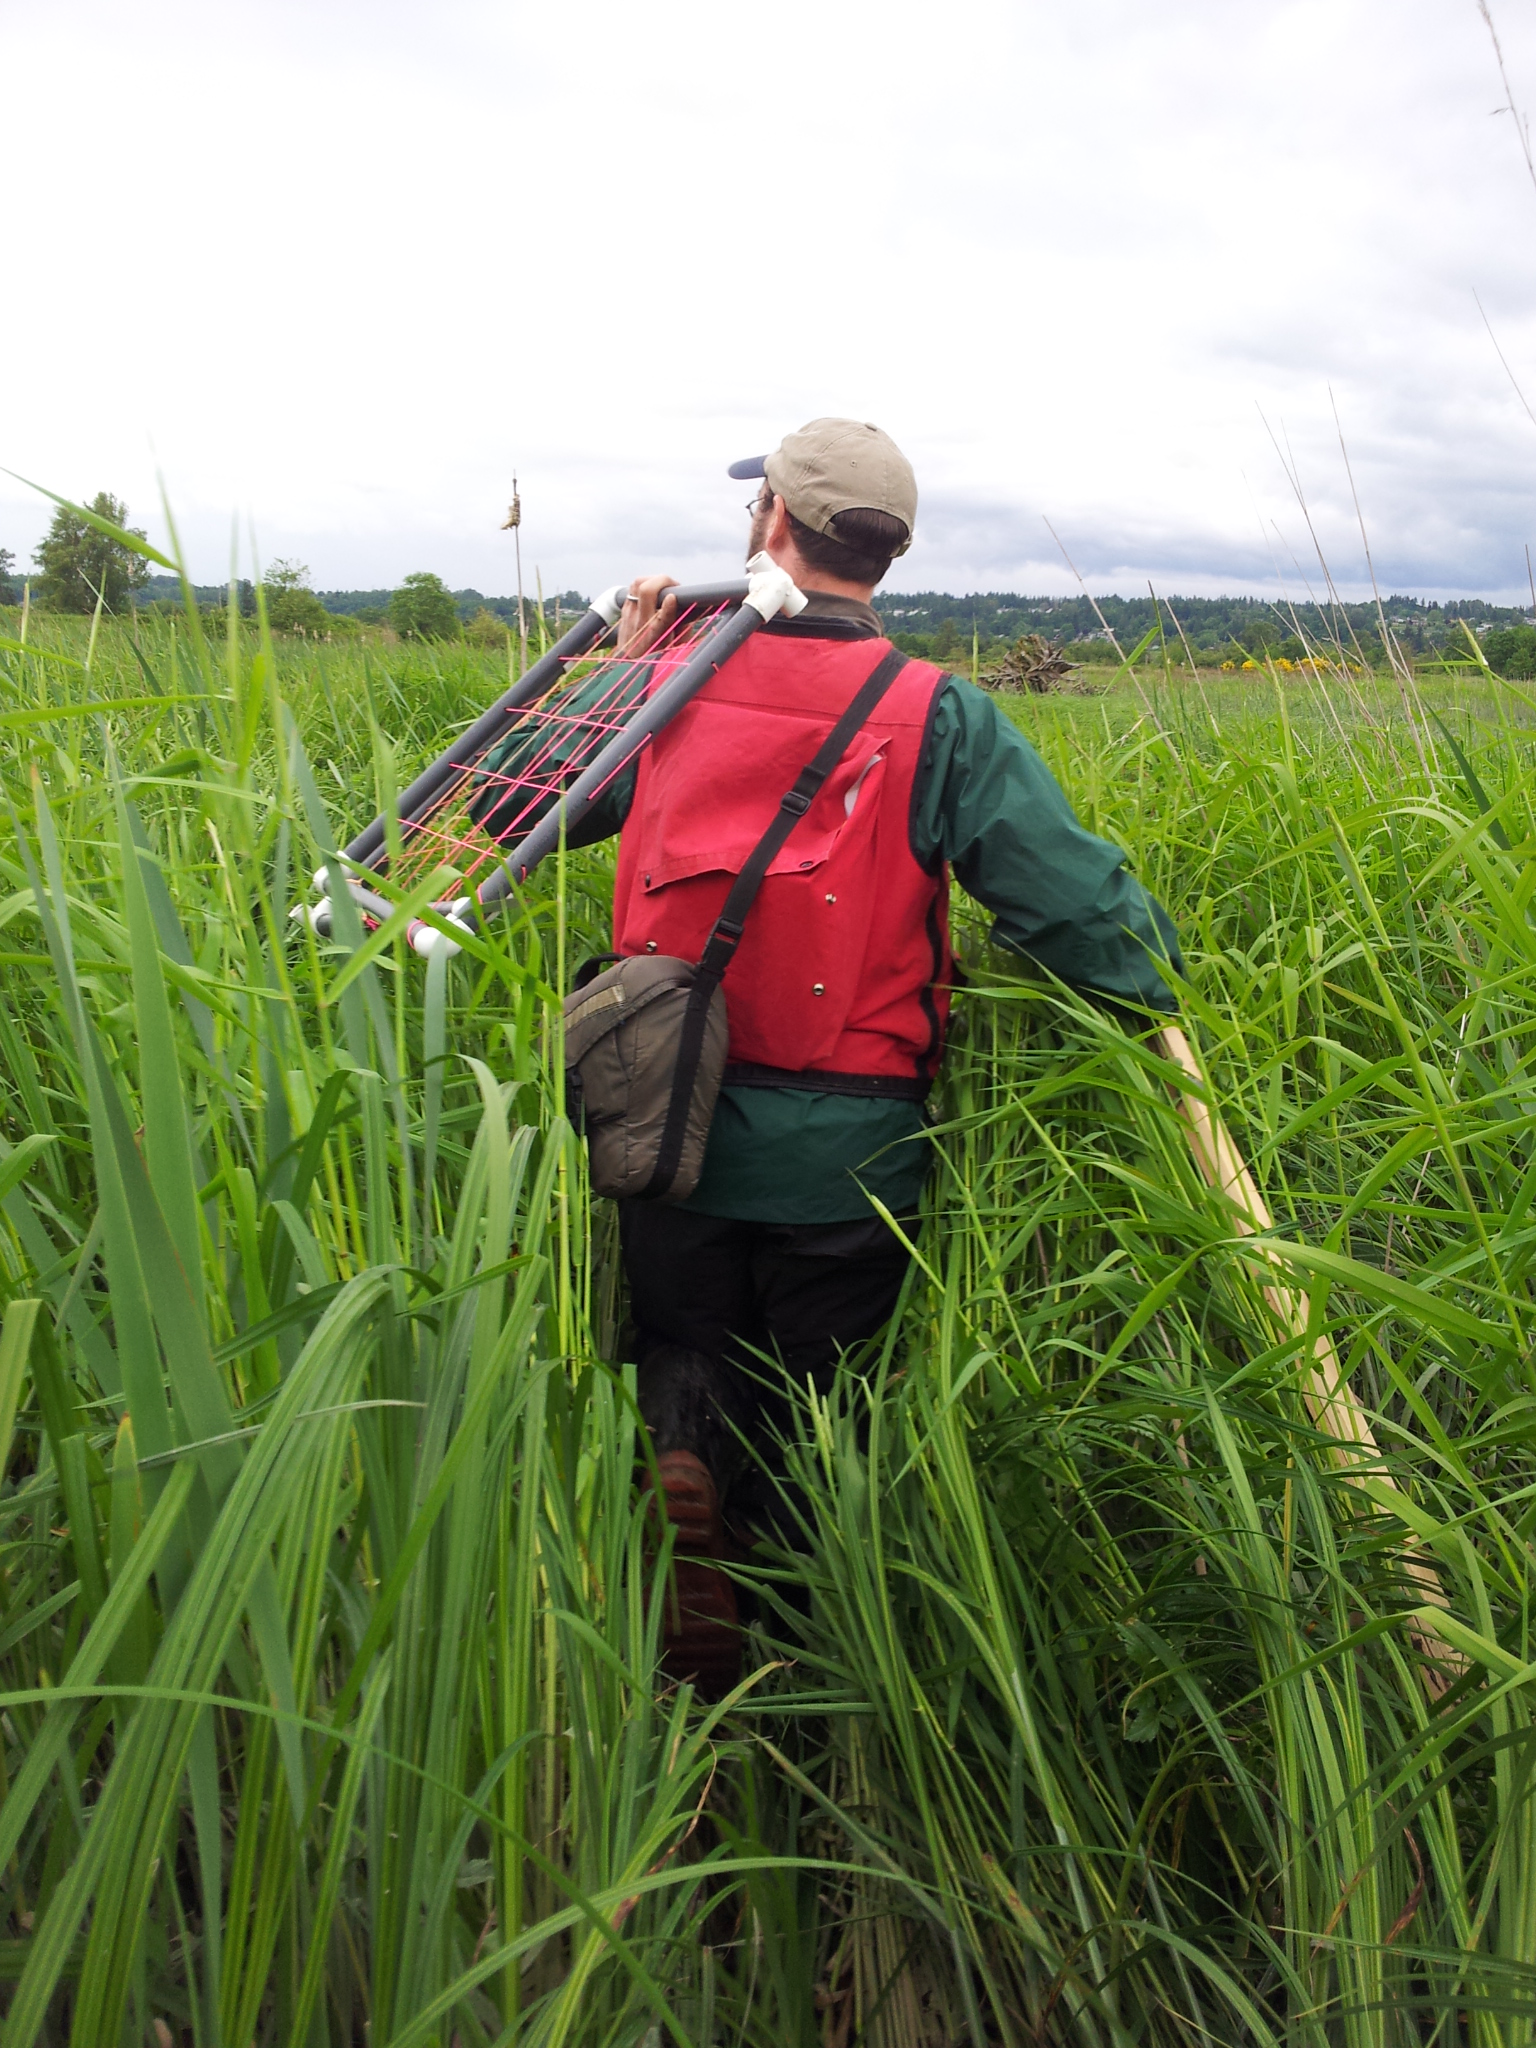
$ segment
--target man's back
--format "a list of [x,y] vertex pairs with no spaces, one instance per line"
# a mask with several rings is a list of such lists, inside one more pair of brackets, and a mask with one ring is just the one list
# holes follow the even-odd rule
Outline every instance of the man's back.
[[913,859],[908,826],[922,746],[943,674],[929,664],[903,661],[882,637],[821,637],[814,600],[791,634],[762,630],[658,739],[641,764],[623,833],[615,893],[615,950],[697,957],[729,889],[788,791],[873,672],[885,665],[889,676],[878,702],[770,864],[724,984],[733,1066],[775,1069],[784,1082],[897,1094],[879,1084],[905,1082],[914,1100],[927,1091],[940,1049],[949,975],[945,877]]

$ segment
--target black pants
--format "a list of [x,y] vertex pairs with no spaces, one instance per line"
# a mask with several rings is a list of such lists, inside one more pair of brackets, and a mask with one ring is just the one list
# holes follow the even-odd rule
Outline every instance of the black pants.
[[725,1490],[745,1460],[738,1431],[761,1450],[788,1431],[792,1409],[782,1381],[828,1390],[839,1355],[874,1334],[891,1315],[909,1262],[906,1250],[880,1218],[827,1224],[785,1225],[717,1218],[655,1203],[620,1204],[621,1241],[637,1338],[639,1403],[658,1452],[684,1448],[701,1457]]

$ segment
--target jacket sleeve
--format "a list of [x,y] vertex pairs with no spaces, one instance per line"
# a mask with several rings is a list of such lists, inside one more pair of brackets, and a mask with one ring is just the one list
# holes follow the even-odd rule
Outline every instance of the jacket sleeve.
[[928,866],[947,861],[961,887],[994,914],[993,942],[1029,956],[1062,981],[1092,993],[1170,1012],[1178,1006],[1158,967],[1161,960],[1182,976],[1183,964],[1173,920],[1130,871],[1125,851],[1085,830],[1046,763],[989,696],[953,676],[940,685],[914,790],[910,841],[916,858]]

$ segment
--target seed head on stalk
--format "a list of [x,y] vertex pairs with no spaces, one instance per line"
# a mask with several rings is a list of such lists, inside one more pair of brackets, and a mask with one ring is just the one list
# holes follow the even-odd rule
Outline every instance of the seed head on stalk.
[[500,530],[513,530],[516,554],[518,595],[519,642],[519,675],[527,670],[527,639],[520,552],[521,505],[517,477],[514,471],[512,500],[508,508],[508,514]]

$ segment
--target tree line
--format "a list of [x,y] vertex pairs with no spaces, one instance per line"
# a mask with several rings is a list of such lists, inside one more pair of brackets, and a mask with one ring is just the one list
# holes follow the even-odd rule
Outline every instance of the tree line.
[[1381,620],[1401,648],[1413,656],[1459,658],[1468,654],[1463,621],[1481,638],[1497,629],[1531,630],[1531,612],[1478,599],[1435,601],[1393,593],[1377,608],[1375,601],[1293,605],[1260,597],[1029,597],[995,591],[964,596],[928,592],[887,594],[876,600],[891,637],[905,652],[946,662],[969,657],[974,645],[983,659],[1030,633],[1064,645],[1075,659],[1116,659],[1109,635],[1128,653],[1150,631],[1159,633],[1179,659],[1186,643],[1202,666],[1232,659],[1302,658],[1309,650],[1341,644],[1374,664],[1382,659]]
[[[412,572],[393,590],[363,593],[314,592],[308,565],[287,559],[272,562],[262,580],[267,619],[273,631],[330,637],[376,623],[412,640],[447,640],[463,636],[485,645],[504,646],[509,631],[549,624],[548,614],[584,610],[586,599],[571,591],[542,608],[537,601],[487,599],[475,591],[452,592],[435,572]],[[114,615],[130,610],[179,612],[185,597],[177,577],[151,575],[148,562],[129,543],[148,539],[142,528],[129,526],[127,505],[109,492],[99,492],[85,509],[60,505],[34,555],[35,576],[28,579],[30,599],[42,610],[88,616],[99,608]],[[227,586],[193,586],[193,596],[213,627],[224,628],[232,592]],[[12,550],[0,548],[0,605],[22,602],[22,582]],[[256,617],[256,587],[247,579],[233,585],[233,601],[242,617]]]
[[[1510,676],[1536,677],[1536,626],[1529,611],[1476,599],[1431,601],[1395,593],[1382,602],[1292,605],[1246,596],[1210,598],[1032,597],[1011,593],[882,592],[878,606],[893,641],[908,654],[959,665],[975,654],[993,659],[1025,635],[1039,634],[1080,660],[1116,659],[1109,635],[1126,651],[1156,630],[1179,658],[1186,645],[1199,663],[1301,658],[1312,649],[1339,644],[1373,665],[1382,661],[1381,623],[1411,656],[1466,659],[1468,626],[1478,636],[1491,667]],[[409,639],[467,639],[486,646],[503,646],[510,630],[548,637],[587,607],[586,596],[572,589],[551,600],[488,597],[475,589],[452,590],[433,572],[412,572],[396,589],[314,591],[306,565],[284,559],[271,564],[263,580],[268,619],[275,631],[331,636],[382,624]],[[151,575],[144,559],[71,506],[60,506],[34,556],[33,601],[45,609],[76,614],[130,609],[178,611],[184,599],[177,578]],[[100,491],[85,510],[106,525],[143,540],[120,498]],[[20,577],[12,552],[0,548],[0,604],[20,602]],[[229,594],[223,586],[195,586],[195,599],[222,625]],[[237,584],[235,601],[244,616],[256,614],[254,586]]]

